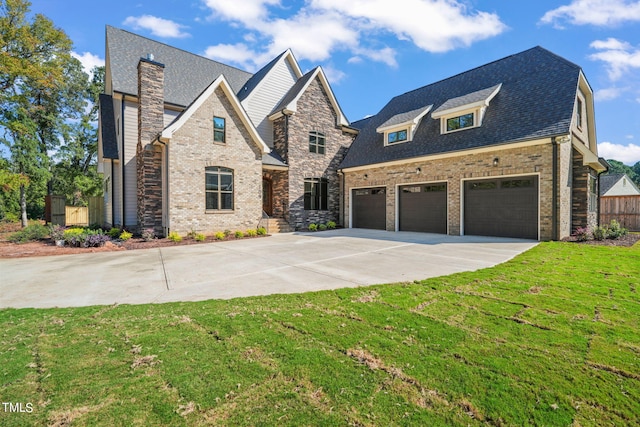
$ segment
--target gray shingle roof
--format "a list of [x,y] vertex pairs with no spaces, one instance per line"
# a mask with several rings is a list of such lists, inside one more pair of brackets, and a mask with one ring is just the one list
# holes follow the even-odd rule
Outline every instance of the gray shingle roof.
[[118,159],[118,154],[116,128],[112,96],[105,94],[100,94],[99,98],[100,108],[100,116],[101,126],[100,126],[102,145],[102,157],[110,159]]
[[210,84],[222,73],[237,94],[252,76],[252,74],[238,69],[203,57],[111,26],[106,26],[106,44],[114,91],[128,94],[137,95],[137,66],[140,59],[152,53],[155,61],[165,65],[164,73],[165,83],[165,101],[180,106],[187,106]]
[[436,114],[440,112],[460,107],[467,105],[476,103],[484,101],[500,87],[499,84],[492,87],[480,90],[475,92],[454,98],[448,100],[435,110],[431,114]]
[[432,105],[427,105],[411,111],[410,111],[397,114],[393,116],[385,122],[378,127],[381,128],[389,127],[406,123],[412,121],[422,113],[428,108],[432,107]]
[[[353,167],[442,153],[451,152],[547,137],[569,133],[580,72],[580,67],[540,47],[536,47],[528,50],[479,67],[393,98],[378,114],[365,122],[342,163],[341,168]],[[492,87],[502,83],[502,87],[487,109],[482,126],[448,134],[440,134],[440,122],[427,113],[416,130],[413,141],[385,147],[382,134],[376,132],[377,128],[394,116],[431,104],[438,108],[450,100]]]
[[284,167],[288,167],[288,166],[284,161],[280,155],[274,150],[272,149],[270,153],[266,153],[263,155],[262,162],[263,165],[277,166]]
[[599,195],[603,195],[609,191],[617,182],[625,176],[625,174],[608,174],[606,175],[601,175],[599,182]]

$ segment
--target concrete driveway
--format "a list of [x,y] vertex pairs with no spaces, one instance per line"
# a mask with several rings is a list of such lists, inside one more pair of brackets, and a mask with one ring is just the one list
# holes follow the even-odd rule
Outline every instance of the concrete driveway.
[[279,234],[266,238],[154,249],[14,259],[0,259],[0,308],[89,306],[93,305],[155,303],[230,298],[283,293],[294,293],[416,280],[488,267],[504,262],[538,243],[526,240],[465,236],[461,237],[432,234],[351,229],[310,233],[293,233]]

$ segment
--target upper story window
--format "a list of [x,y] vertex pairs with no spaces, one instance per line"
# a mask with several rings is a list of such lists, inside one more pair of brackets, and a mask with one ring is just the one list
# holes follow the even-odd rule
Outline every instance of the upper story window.
[[206,210],[234,210],[234,197],[233,170],[228,168],[220,167],[205,167],[205,184],[206,206]]
[[463,115],[458,116],[449,118],[446,119],[446,132],[449,132],[474,126],[474,119],[475,115],[472,111],[472,113],[468,113]]
[[407,141],[408,137],[408,134],[407,129],[402,129],[404,130],[400,130],[387,133],[387,145],[403,142]]
[[582,101],[579,97],[577,100],[576,124],[579,129],[581,129],[583,124],[583,103]]
[[220,117],[215,117],[214,115],[213,119],[214,135],[214,142],[222,143],[226,143],[226,126],[225,119]]
[[328,210],[328,180],[325,178],[312,178],[304,180],[304,210]]
[[384,145],[387,146],[411,141],[422,119],[431,109],[433,105],[427,105],[414,110],[401,112],[392,116],[376,128],[376,132],[380,133],[384,135]]
[[309,134],[309,152],[314,153],[321,154],[325,154],[326,138],[324,134],[320,132],[315,131],[311,131]]

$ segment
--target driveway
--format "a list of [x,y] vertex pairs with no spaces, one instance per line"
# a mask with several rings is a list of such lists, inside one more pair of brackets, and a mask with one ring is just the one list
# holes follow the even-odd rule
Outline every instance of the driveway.
[[241,240],[207,244],[129,251],[54,256],[34,258],[0,259],[0,308],[89,306],[93,305],[154,303],[219,299],[283,293],[294,293],[417,280],[488,267],[504,262],[536,245],[535,241],[471,236],[451,236],[431,234],[353,229],[344,229],[312,233],[284,233],[265,238]]

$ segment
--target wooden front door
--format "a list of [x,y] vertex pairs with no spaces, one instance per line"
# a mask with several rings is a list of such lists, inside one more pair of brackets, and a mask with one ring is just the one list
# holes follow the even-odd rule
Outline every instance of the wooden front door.
[[273,198],[272,181],[267,178],[263,178],[263,189],[262,193],[263,201],[263,210],[267,215],[272,216],[273,214]]

